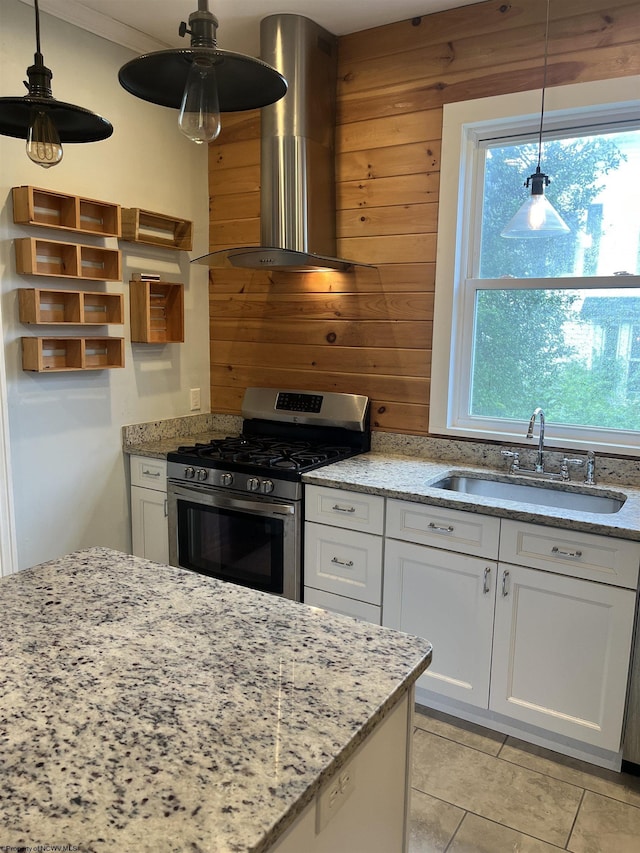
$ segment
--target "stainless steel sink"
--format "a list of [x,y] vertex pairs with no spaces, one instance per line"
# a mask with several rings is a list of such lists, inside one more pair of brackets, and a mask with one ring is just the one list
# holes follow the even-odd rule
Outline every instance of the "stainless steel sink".
[[619,494],[609,495],[580,492],[544,483],[524,484],[467,475],[450,475],[433,484],[432,487],[467,494],[504,500],[593,513],[615,513],[621,509],[626,499],[624,495]]

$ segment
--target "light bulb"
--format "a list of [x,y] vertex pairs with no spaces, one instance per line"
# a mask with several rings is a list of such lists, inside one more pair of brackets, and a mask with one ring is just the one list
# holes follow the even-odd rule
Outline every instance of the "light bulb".
[[178,120],[180,131],[191,140],[197,143],[209,142],[215,139],[220,131],[220,114],[217,82],[214,64],[203,58],[196,58],[192,63],[187,79]]
[[40,109],[32,120],[28,130],[26,145],[26,151],[29,158],[35,163],[46,169],[59,163],[63,156],[63,150],[57,130],[48,113]]

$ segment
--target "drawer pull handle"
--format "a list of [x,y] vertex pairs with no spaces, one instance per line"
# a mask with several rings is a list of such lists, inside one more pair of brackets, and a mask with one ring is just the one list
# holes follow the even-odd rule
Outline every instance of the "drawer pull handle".
[[354,506],[347,507],[343,507],[338,505],[335,505],[331,508],[336,511],[343,512],[353,513],[356,511]]
[[430,530],[434,532],[441,533],[451,533],[454,531],[454,527],[449,525],[450,526],[439,526],[432,522],[430,522],[428,526]]
[[339,565],[345,567],[353,567],[354,564],[353,561],[343,561],[337,558],[338,557],[333,557],[331,561],[331,563]]
[[509,576],[509,571],[505,570],[503,573],[502,584],[502,593],[503,597],[507,597],[509,592],[508,584]]
[[560,549],[556,546],[553,546],[551,553],[557,556],[578,559],[582,557],[582,550],[567,551]]
[[483,587],[483,593],[486,594],[490,592],[489,580],[491,571],[489,567],[484,568]]
[[144,476],[148,476],[156,478],[161,476],[161,472],[160,471],[156,471],[154,472],[148,469],[144,469],[143,468],[142,473]]

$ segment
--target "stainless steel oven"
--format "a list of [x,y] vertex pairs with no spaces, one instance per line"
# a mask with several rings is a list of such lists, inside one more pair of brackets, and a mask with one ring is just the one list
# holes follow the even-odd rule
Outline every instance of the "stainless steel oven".
[[170,563],[209,576],[301,601],[303,586],[302,543],[303,529],[303,472],[364,452],[370,448],[369,403],[367,397],[329,392],[282,391],[275,389],[247,388],[244,396],[242,433],[184,447],[168,454],[168,510]]
[[170,563],[196,572],[279,595],[300,601],[302,513],[302,502],[254,498],[250,495],[229,492],[196,484],[185,486],[168,480],[168,517],[170,534]]

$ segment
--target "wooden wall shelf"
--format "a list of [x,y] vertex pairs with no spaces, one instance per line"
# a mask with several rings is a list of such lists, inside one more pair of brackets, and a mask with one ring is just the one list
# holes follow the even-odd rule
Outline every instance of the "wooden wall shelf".
[[37,188],[30,186],[12,187],[14,222],[18,224],[29,224],[104,236],[120,237],[121,233],[121,207],[116,204]]
[[19,292],[19,318],[22,323],[39,325],[50,324],[72,324],[91,325],[124,324],[124,298],[122,294],[21,288]]
[[106,337],[22,337],[22,366],[24,371],[47,372],[63,372],[124,367],[124,338]]
[[150,343],[184,342],[184,289],[182,283],[170,283],[157,281],[131,280],[130,288],[131,342]]
[[19,238],[15,240],[16,266],[17,272],[21,274],[42,275],[81,279],[109,281],[121,281],[121,255],[119,250],[32,238]]
[[136,208],[122,208],[122,236],[124,240],[178,250],[190,251],[192,247],[192,221],[173,217]]

